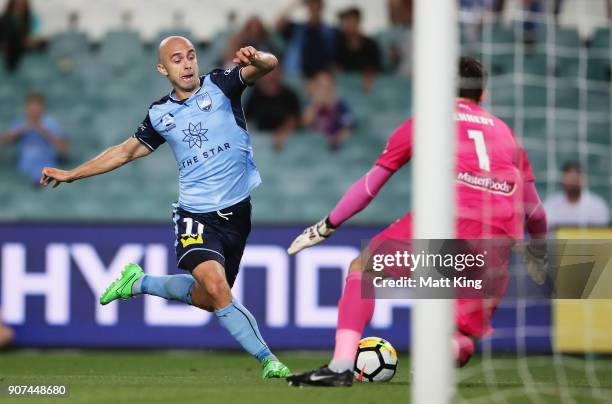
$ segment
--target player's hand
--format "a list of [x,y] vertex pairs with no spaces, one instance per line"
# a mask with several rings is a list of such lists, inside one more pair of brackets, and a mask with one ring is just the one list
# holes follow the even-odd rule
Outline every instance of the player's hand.
[[536,284],[540,285],[544,284],[548,275],[548,256],[546,240],[538,239],[532,239],[526,247],[525,252],[525,263],[527,267],[528,274]]
[[248,46],[239,49],[235,54],[235,58],[233,59],[233,63],[242,65],[243,66],[248,66],[254,64],[258,61],[258,51],[252,46]]
[[323,241],[331,235],[336,230],[329,225],[326,217],[317,223],[307,228],[296,238],[288,249],[288,253],[292,255],[305,248],[310,247]]
[[46,186],[51,185],[55,188],[64,182],[71,183],[74,179],[71,172],[69,171],[48,167],[43,168],[40,183],[44,187],[48,187]]

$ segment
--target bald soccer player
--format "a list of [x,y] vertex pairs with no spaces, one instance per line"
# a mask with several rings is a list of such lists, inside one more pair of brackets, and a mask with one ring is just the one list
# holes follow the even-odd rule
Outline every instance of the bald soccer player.
[[264,379],[286,377],[290,371],[272,353],[263,339],[253,315],[232,296],[231,289],[239,270],[239,266],[251,227],[250,192],[262,182],[253,159],[252,148],[241,103],[241,96],[246,87],[276,68],[278,61],[274,55],[258,51],[251,46],[238,49],[233,60],[238,66],[227,70],[216,69],[200,77],[194,45],[186,38],[174,36],[166,38],[160,43],[157,70],[170,81],[173,91],[150,105],[146,116],[133,135],[123,143],[110,148],[91,160],[69,171],[45,167],[40,181],[43,186],[62,184],[109,172],[133,160],[149,155],[165,142],[169,143],[178,164],[180,192],[178,201],[174,206],[173,217],[176,239],[175,246],[178,266],[190,274],[163,276],[145,275],[141,268],[133,263],[127,265],[119,278],[110,285],[100,298],[100,304],[105,305],[119,298],[126,299],[142,294],[147,294],[178,301],[215,313],[221,325],[251,354],[262,363]]

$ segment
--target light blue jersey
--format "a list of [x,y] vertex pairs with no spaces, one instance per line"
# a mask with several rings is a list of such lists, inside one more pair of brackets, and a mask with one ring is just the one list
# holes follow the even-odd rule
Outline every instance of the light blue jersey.
[[147,116],[137,130],[134,136],[152,151],[165,142],[169,143],[178,164],[179,172],[180,192],[178,204],[184,210],[195,213],[205,213],[223,209],[235,204],[248,197],[253,189],[261,183],[261,178],[253,160],[252,148],[241,103],[241,96],[246,86],[242,79],[239,66],[233,69],[225,70],[217,69],[200,78],[201,88],[188,99],[179,101],[171,94],[150,105]]

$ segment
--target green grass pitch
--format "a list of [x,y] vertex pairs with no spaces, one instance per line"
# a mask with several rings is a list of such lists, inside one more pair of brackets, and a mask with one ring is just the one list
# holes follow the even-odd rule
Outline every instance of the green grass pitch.
[[[410,383],[409,356],[401,355],[397,374],[390,383],[355,385],[351,388],[324,389],[318,388],[289,388],[283,380],[264,381],[260,379],[260,368],[255,360],[244,354],[219,352],[215,353],[193,351],[179,352],[145,351],[14,351],[0,353],[0,385],[15,384],[66,384],[69,388],[69,397],[48,400],[59,403],[216,403],[224,404],[243,403],[290,404],[313,403],[405,403],[409,401]],[[477,359],[458,372],[460,402],[488,403],[497,402],[518,403],[541,402],[550,403],[565,402],[588,403],[611,402],[612,398],[612,361],[608,359],[563,358],[561,362],[550,357],[531,357],[521,359],[502,357],[484,363]],[[321,365],[329,361],[329,354],[281,352],[280,356],[293,371],[307,370]],[[49,401],[41,398],[11,400],[0,396],[0,402],[39,403]],[[532,402],[534,395],[539,399]]]

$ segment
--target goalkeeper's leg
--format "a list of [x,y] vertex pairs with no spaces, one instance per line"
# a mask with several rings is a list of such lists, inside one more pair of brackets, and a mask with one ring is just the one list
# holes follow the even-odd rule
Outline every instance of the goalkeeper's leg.
[[[412,213],[408,212],[405,216],[393,223],[375,237],[359,257],[352,261],[343,294],[339,302],[338,320],[334,355],[329,367],[336,372],[342,372],[348,369],[353,369],[358,343],[365,327],[372,317],[375,307],[374,290],[372,282],[368,279],[373,272],[364,270],[371,254],[385,252],[391,253],[397,248],[406,248],[406,244],[412,237],[411,231],[412,227]],[[397,276],[392,269],[385,271],[387,275]]]
[[329,365],[311,371],[290,375],[287,379],[289,385],[298,387],[305,385],[333,387],[343,386],[348,387],[352,385],[354,363],[358,345],[364,328],[371,318],[374,310],[374,299],[368,294],[362,295],[362,279],[364,275],[361,255],[351,262],[349,273],[343,293],[338,306],[338,320],[336,332],[336,341],[334,355]]
[[338,317],[334,355],[329,367],[333,372],[341,373],[353,369],[354,363],[359,341],[366,325],[372,317],[375,305],[374,293],[372,285],[370,284],[371,291],[366,290],[362,291],[362,280],[364,276],[362,255],[351,261],[349,272],[343,293],[338,305]]

